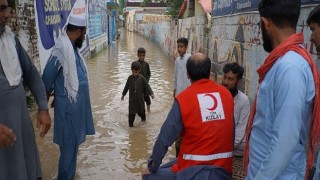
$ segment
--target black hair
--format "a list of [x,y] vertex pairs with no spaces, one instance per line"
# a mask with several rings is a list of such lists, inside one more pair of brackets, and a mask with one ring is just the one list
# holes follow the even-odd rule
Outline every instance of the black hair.
[[228,63],[223,67],[223,71],[225,74],[229,72],[230,71],[235,74],[236,74],[238,79],[242,79],[244,72],[243,66],[242,68],[237,62],[231,62],[233,63]]
[[66,31],[74,32],[79,29],[81,30],[82,33],[86,28],[85,26],[77,26],[70,24],[68,24],[66,28]]
[[141,47],[137,50],[137,52],[138,54],[143,53],[145,54],[146,52],[145,48]]
[[307,24],[310,25],[310,23],[315,23],[319,25],[320,25],[320,5],[317,6],[312,10],[308,16],[307,20]]
[[134,70],[140,70],[141,66],[139,62],[135,61],[131,63],[131,69]]
[[186,66],[188,74],[191,79],[191,81],[196,81],[204,78],[209,79],[210,75],[211,67],[211,61],[209,57],[204,57],[206,58],[199,60],[198,58],[197,60],[192,58],[192,55],[188,60]]
[[296,29],[297,23],[300,15],[301,1],[302,0],[261,0],[259,6],[259,12],[261,17],[264,17],[269,19],[277,26],[281,28],[286,27],[290,27]]
[[179,38],[177,41],[177,43],[180,43],[185,44],[183,45],[187,47],[188,45],[188,39],[183,37]]

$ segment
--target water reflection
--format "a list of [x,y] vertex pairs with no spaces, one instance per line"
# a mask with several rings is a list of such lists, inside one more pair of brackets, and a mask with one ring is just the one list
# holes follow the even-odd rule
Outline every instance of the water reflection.
[[[77,171],[77,175],[76,179],[111,179],[115,178],[120,179],[141,179],[140,174],[141,169],[146,165],[147,160],[151,153],[154,142],[171,106],[173,101],[172,92],[173,65],[157,46],[137,34],[124,31],[121,33],[120,40],[112,44],[109,48],[87,62],[89,72],[91,100],[96,130],[96,135],[92,137],[88,137],[86,142],[80,146],[78,158]],[[155,94],[155,99],[152,99],[151,112],[147,114],[147,123],[140,122],[140,117],[136,116],[134,128],[128,128],[128,95],[123,102],[120,100],[126,80],[131,73],[131,62],[137,60],[137,49],[143,46],[146,50],[146,61],[150,64],[151,74],[150,84]],[[56,177],[58,157],[58,147],[52,143],[52,130],[50,130],[50,135],[43,140],[38,140],[39,148],[43,169],[44,179],[53,179]],[[163,161],[167,161],[175,156],[170,147],[170,152]]]

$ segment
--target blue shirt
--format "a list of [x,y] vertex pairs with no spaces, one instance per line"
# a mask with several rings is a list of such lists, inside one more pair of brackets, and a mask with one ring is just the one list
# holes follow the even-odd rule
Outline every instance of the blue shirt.
[[310,66],[300,55],[293,51],[289,51],[283,56],[279,58],[266,75],[259,88],[257,95],[257,106],[250,138],[248,174],[246,179],[250,180],[255,179],[263,180],[270,179],[279,179],[283,180],[300,179],[304,178],[306,167],[306,148],[308,140],[308,133],[311,120],[313,104],[315,93],[314,81]]
[[91,135],[95,133],[94,127],[90,100],[89,93],[89,87],[86,69],[78,53],[77,48],[73,45],[76,58],[77,73],[78,77],[79,85],[78,93],[76,102],[71,103],[68,97],[67,91],[64,86],[64,81],[63,68],[55,56],[51,56],[45,68],[42,76],[43,82],[45,86],[47,94],[50,94],[54,89],[54,143],[61,145],[67,140],[71,133],[75,135],[77,144],[80,144],[85,141],[85,135]]

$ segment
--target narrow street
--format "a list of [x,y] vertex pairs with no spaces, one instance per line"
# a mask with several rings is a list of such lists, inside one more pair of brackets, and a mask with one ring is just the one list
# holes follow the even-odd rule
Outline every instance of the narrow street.
[[[87,61],[89,72],[91,101],[96,131],[96,135],[87,137],[86,142],[81,145],[79,150],[77,168],[76,179],[116,179],[120,180],[127,179],[141,179],[140,174],[141,169],[146,166],[147,160],[150,155],[155,141],[162,124],[165,119],[173,101],[172,95],[173,63],[164,55],[159,47],[145,39],[140,35],[122,30],[120,33],[120,39],[104,50],[95,57]],[[150,64],[151,72],[150,84],[155,94],[151,107],[151,112],[147,114],[147,123],[142,123],[139,116],[136,116],[133,129],[128,127],[128,93],[125,97],[125,101],[120,100],[127,77],[131,74],[131,62],[137,59],[137,49],[143,46],[146,50],[146,61]],[[44,180],[51,179],[55,179],[57,175],[58,161],[59,155],[58,146],[52,142],[53,124],[49,133],[44,139],[37,139],[40,153]],[[164,162],[174,157],[174,149],[170,148]],[[50,112],[53,119],[53,112],[51,108]]]

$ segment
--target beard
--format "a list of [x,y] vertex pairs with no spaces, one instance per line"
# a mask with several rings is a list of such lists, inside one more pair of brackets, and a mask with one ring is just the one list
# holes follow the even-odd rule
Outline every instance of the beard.
[[261,28],[262,32],[263,46],[265,51],[269,53],[273,50],[271,37],[270,36],[266,30],[263,22],[262,21],[262,26]]
[[236,85],[235,87],[231,88],[228,89],[232,95],[232,97],[235,97],[238,93],[238,89]]
[[223,84],[223,86],[227,88],[231,94],[233,98],[234,97],[238,94],[238,92],[237,83],[233,88],[229,88],[227,84]]
[[79,36],[75,41],[75,46],[80,49],[82,46],[84,40],[83,40],[82,36]]

